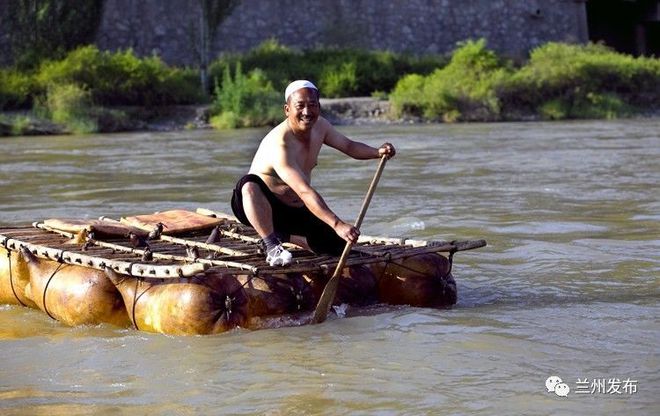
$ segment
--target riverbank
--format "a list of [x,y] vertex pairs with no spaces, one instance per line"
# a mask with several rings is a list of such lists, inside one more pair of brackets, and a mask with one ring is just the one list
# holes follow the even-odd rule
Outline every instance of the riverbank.
[[[99,127],[100,133],[109,133],[123,131],[174,131],[190,129],[210,129],[210,105],[180,105],[154,108],[130,107],[115,108],[125,116],[112,118],[108,117],[101,121]],[[388,101],[369,97],[352,97],[335,99],[321,99],[322,115],[336,125],[388,124],[415,121],[413,120],[395,120],[390,117],[390,105]],[[0,113],[0,136],[23,135],[56,135],[69,133],[65,127],[39,116],[33,112],[22,111]]]
[[[123,117],[106,117],[101,119],[99,125],[99,133],[109,133],[131,131],[172,131],[206,129],[214,128],[210,125],[210,105],[178,105],[153,108],[133,107],[123,107],[106,110],[109,113],[122,113]],[[390,101],[371,97],[349,97],[345,98],[320,99],[322,115],[336,125],[375,125],[427,123],[424,119],[408,116],[397,119],[392,116]],[[25,135],[58,135],[71,133],[63,126],[28,111],[0,113],[0,136]],[[539,121],[543,120],[538,114],[509,114],[503,121]],[[643,119],[660,117],[660,109],[656,108],[630,117]],[[489,118],[480,118],[478,112],[465,118],[471,122],[487,122]]]
[[[211,128],[209,121],[209,105],[178,105],[153,108],[135,107],[124,107],[109,109],[104,109],[105,116],[98,119],[98,133],[108,133],[132,131],[174,131],[190,129],[198,129]],[[55,123],[30,111],[0,112],[0,136],[60,135],[73,133],[63,125]]]

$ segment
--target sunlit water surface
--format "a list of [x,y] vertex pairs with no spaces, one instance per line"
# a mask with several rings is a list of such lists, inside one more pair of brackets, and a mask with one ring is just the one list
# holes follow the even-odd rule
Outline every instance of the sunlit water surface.
[[[400,152],[387,166],[363,226],[363,233],[430,239],[487,239],[489,247],[457,254],[454,272],[459,288],[459,303],[451,310],[394,307],[379,314],[331,320],[322,325],[255,331],[239,330],[211,337],[173,337],[105,326],[68,328],[37,311],[15,306],[0,306],[0,413],[4,415],[137,414],[264,414],[491,415],[660,414],[660,196],[660,119],[599,122],[342,127],[344,134],[373,145],[391,140]],[[163,209],[204,207],[229,212],[230,189],[246,168],[264,130],[121,134],[75,137],[0,138],[0,226],[56,217],[90,218],[148,213]],[[377,164],[373,161],[353,161],[328,148],[322,152],[313,180],[331,207],[346,220],[353,221]],[[560,376],[571,390],[566,398],[546,390],[545,380],[552,375]]]

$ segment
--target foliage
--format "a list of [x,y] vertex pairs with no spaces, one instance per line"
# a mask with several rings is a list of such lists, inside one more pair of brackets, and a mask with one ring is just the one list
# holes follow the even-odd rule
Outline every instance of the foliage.
[[323,96],[365,96],[377,91],[391,91],[399,78],[405,74],[415,72],[425,75],[447,63],[444,58],[435,55],[420,57],[383,51],[371,51],[355,49],[320,48],[300,51],[282,45],[274,39],[269,39],[244,55],[226,55],[211,63],[209,70],[212,78],[221,78],[223,69],[228,65],[233,66],[240,62],[245,70],[261,69],[277,90],[283,90],[288,83],[296,79],[308,79],[316,83]]
[[629,114],[634,107],[656,106],[660,99],[660,59],[643,57],[637,58],[616,52],[600,44],[575,45],[559,43],[548,43],[532,51],[529,61],[508,80],[501,85],[498,92],[506,108],[527,108],[533,111],[537,109],[546,118],[546,108],[560,105],[563,109],[561,118],[614,117]]
[[657,106],[660,101],[660,59],[625,55],[598,44],[576,45],[551,42],[532,51],[528,62],[516,69],[486,48],[484,40],[463,42],[454,52],[448,65],[427,76],[408,75],[400,79],[390,96],[394,116],[411,115],[433,120],[484,120],[515,119],[522,114],[548,119],[583,118],[612,118],[629,115],[642,108]]
[[29,108],[31,104],[31,96],[34,84],[31,76],[22,72],[10,69],[0,69],[0,111],[12,109],[20,109]]
[[5,25],[7,27],[15,65],[22,69],[35,68],[43,58],[53,59],[60,59],[70,50],[93,41],[101,20],[104,0],[12,0],[5,3],[8,8],[6,15],[9,16]]
[[493,52],[486,48],[485,41],[483,39],[476,41],[468,41],[460,44],[454,52],[448,65],[435,71],[423,79],[419,75],[409,76],[400,81],[390,96],[392,107],[398,117],[410,110],[417,114],[433,120],[443,119],[451,122],[477,113],[481,119],[495,119],[499,117],[500,106],[494,87],[510,73],[508,66]]
[[[285,87],[291,71],[301,70],[301,54],[285,46],[281,45],[272,39],[263,42],[257,47],[244,54],[228,54],[212,62],[209,67],[210,78],[215,80],[222,79],[224,71],[228,67],[236,67],[238,64],[248,72],[257,68],[263,71],[276,88],[281,89],[283,84]],[[299,78],[309,77],[309,73],[300,72]]]
[[29,128],[31,124],[31,119],[27,116],[17,116],[13,121],[11,135],[15,136],[19,136],[24,135]]
[[59,84],[50,87],[44,101],[38,103],[38,107],[35,113],[65,127],[69,132],[80,134],[92,133],[101,131],[105,132],[124,131],[132,125],[128,115],[121,110],[99,107],[94,105],[90,91],[75,84]]
[[[244,55],[227,55],[213,62],[210,68],[215,80],[214,98],[212,103],[213,123],[224,128],[275,124],[282,118],[283,90],[292,79],[306,78],[316,82],[324,97],[365,96],[389,97],[395,117],[413,116],[425,119],[450,121],[518,119],[522,116],[549,119],[582,118],[612,118],[630,115],[643,109],[658,110],[660,101],[660,59],[624,55],[598,44],[578,45],[550,43],[533,50],[528,61],[519,67],[514,67],[487,48],[484,40],[461,42],[448,60],[436,56],[419,58],[385,52],[325,48],[302,51],[290,49],[271,39]],[[0,69],[0,110],[43,109],[47,116],[73,126],[77,131],[89,131],[95,128],[117,130],[125,127],[125,113],[101,109],[108,106],[128,106],[155,107],[174,104],[192,104],[204,102],[194,70],[167,66],[157,57],[137,58],[131,50],[114,52],[100,51],[95,46],[84,46],[71,51],[63,58],[44,61],[35,70]]]
[[410,74],[403,77],[397,84],[395,88],[390,95],[391,110],[396,117],[400,117],[404,115],[421,116],[424,114],[427,104],[425,100],[426,95],[425,91],[426,77],[418,74]]
[[87,90],[75,84],[59,84],[49,88],[46,101],[46,107],[52,120],[56,123],[65,125],[71,131],[75,133],[90,133],[98,131],[98,126],[95,119],[91,93]]
[[272,84],[260,70],[253,70],[247,75],[243,74],[240,63],[236,65],[233,78],[229,66],[224,69],[221,84],[216,83],[215,92],[215,99],[212,104],[211,113],[211,122],[214,127],[224,129],[242,127],[272,125],[278,122],[282,117],[282,107],[280,94],[273,88]]
[[66,58],[58,61],[47,61],[42,64],[36,77],[39,90],[44,91],[54,85],[74,83],[89,91],[95,104],[108,106],[127,105],[153,106],[175,104],[186,104],[199,102],[201,99],[194,72],[190,70],[170,67],[165,64],[157,56],[142,58],[137,58],[131,50],[115,52],[102,52],[92,45],[76,49],[68,54]]
[[325,68],[325,69],[320,76],[319,83],[319,88],[324,91],[324,96],[330,98],[346,96],[351,94],[357,87],[356,63],[354,62],[346,62],[337,68]]
[[28,132],[30,127],[31,121],[29,117],[25,115],[14,115],[10,116],[0,113],[0,137],[7,136],[18,136],[23,135]]

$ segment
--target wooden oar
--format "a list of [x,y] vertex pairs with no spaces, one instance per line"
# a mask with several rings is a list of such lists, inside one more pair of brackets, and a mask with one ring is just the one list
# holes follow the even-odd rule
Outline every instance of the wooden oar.
[[[326,285],[317,305],[311,321],[312,324],[322,323],[327,317],[331,305],[335,297],[341,272],[345,264],[353,244],[349,241],[344,248],[339,261],[332,276]],[[387,155],[382,155],[380,162],[374,177],[371,183],[362,205],[357,219],[354,226],[359,230],[360,227],[377,185],[387,160]]]

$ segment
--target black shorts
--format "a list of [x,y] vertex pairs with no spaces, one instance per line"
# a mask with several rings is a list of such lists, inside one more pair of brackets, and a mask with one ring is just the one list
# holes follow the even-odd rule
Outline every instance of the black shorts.
[[231,205],[234,215],[245,225],[252,226],[246,216],[244,211],[241,188],[248,182],[256,183],[269,201],[272,211],[274,230],[279,235],[299,235],[305,237],[310,248],[317,254],[328,254],[337,256],[341,254],[346,242],[335,233],[334,229],[312,214],[307,207],[291,207],[285,204],[278,199],[259,176],[254,174],[249,174],[242,177],[237,183],[232,196]]

